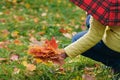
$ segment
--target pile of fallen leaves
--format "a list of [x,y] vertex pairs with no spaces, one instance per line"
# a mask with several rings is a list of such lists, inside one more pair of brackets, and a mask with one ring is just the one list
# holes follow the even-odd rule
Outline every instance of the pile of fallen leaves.
[[30,46],[28,50],[29,55],[30,54],[36,59],[42,60],[43,62],[47,62],[51,61],[54,62],[58,60],[59,60],[60,56],[59,58],[60,50],[59,48],[58,50],[58,44],[57,44],[55,39],[53,36],[51,40],[47,40],[39,42],[38,41],[36,45],[36,43],[31,45]]

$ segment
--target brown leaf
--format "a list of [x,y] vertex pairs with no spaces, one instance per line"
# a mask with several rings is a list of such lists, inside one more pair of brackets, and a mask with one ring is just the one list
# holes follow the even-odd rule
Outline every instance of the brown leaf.
[[37,23],[39,22],[39,18],[34,18],[34,22]]
[[17,21],[19,21],[17,22],[22,21],[26,19],[22,16],[18,16],[14,15],[13,18]]
[[45,31],[42,31],[37,33],[40,35],[44,35],[45,33]]
[[0,58],[0,61],[6,61],[8,59],[6,58]]
[[0,18],[0,23],[5,23],[6,21],[3,17],[1,20]]
[[4,42],[0,42],[0,48],[4,48],[8,49],[7,45],[11,42],[9,41],[2,41]]
[[16,39],[14,40],[14,44],[18,45],[22,45],[22,42],[20,40]]
[[62,33],[67,33],[69,31],[67,30],[63,28],[62,27],[59,31]]

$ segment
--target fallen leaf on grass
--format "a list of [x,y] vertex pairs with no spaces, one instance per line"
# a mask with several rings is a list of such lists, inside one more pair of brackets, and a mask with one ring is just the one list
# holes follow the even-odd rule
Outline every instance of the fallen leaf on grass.
[[20,70],[20,69],[15,67],[13,71],[13,74],[19,74]]
[[63,28],[62,27],[59,31],[62,33],[67,33],[69,31],[67,30]]
[[37,23],[39,22],[39,18],[34,18],[34,22]]
[[67,38],[71,39],[72,38],[72,34],[68,33],[63,33],[63,35]]
[[0,23],[6,23],[6,21],[3,17],[1,20],[0,18]]
[[2,35],[1,34],[2,37],[7,38],[10,33],[7,29],[5,29],[0,32]]
[[11,34],[12,37],[18,37],[19,36],[19,32],[17,31],[13,31]]
[[0,61],[6,61],[8,59],[6,58],[0,58]]
[[14,15],[13,17],[16,21],[21,22],[19,21],[24,21],[25,20],[24,16],[20,16]]
[[32,6],[28,3],[26,3],[25,6],[26,8],[30,8]]
[[16,39],[14,41],[15,46],[16,45],[22,45],[22,42],[20,40]]
[[33,64],[27,63],[27,61],[23,61],[22,63],[26,68],[26,70],[31,71],[32,71],[36,70],[36,66]]
[[9,41],[3,41],[1,42],[0,43],[0,48],[3,48],[8,49],[8,46],[7,45],[11,42]]
[[11,54],[10,56],[10,60],[15,61],[19,59],[19,55],[17,54]]
[[85,80],[97,80],[95,78],[94,71],[93,73],[94,68],[90,67],[86,67],[84,70],[84,74],[82,75],[82,79]]
[[94,76],[89,74],[86,74],[82,75],[82,80],[96,80]]
[[43,17],[47,15],[48,14],[45,12],[40,15]]
[[0,12],[0,15],[3,15],[3,12]]

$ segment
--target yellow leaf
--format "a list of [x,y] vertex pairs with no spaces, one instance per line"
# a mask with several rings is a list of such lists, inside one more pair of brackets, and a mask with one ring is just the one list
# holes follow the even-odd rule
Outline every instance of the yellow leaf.
[[17,0],[12,0],[12,1],[14,4],[17,3]]
[[26,70],[31,71],[32,71],[36,70],[36,66],[33,64],[28,64],[27,61],[23,61],[22,63],[26,68]]
[[34,60],[38,63],[44,62],[40,59],[36,59]]
[[27,61],[23,61],[22,64],[25,66],[27,66],[28,62],[27,64]]
[[12,37],[18,37],[19,35],[18,36],[19,32],[17,31],[13,31],[11,34]]
[[30,8],[30,4],[28,3],[26,3],[25,6],[26,8]]

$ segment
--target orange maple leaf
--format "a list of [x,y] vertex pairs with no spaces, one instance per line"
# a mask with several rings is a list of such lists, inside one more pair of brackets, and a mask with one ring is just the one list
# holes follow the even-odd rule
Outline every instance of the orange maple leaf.
[[59,48],[58,47],[58,43],[57,45],[55,38],[53,36],[51,40],[46,40],[45,43],[46,45],[55,49]]
[[59,52],[58,45],[56,42],[55,38],[53,36],[51,40],[46,40],[43,45],[36,45],[36,44],[29,47],[28,53],[33,55],[35,57],[33,58],[40,59],[41,59],[41,60],[46,62],[50,61],[54,61],[58,59],[58,56],[57,56]]

